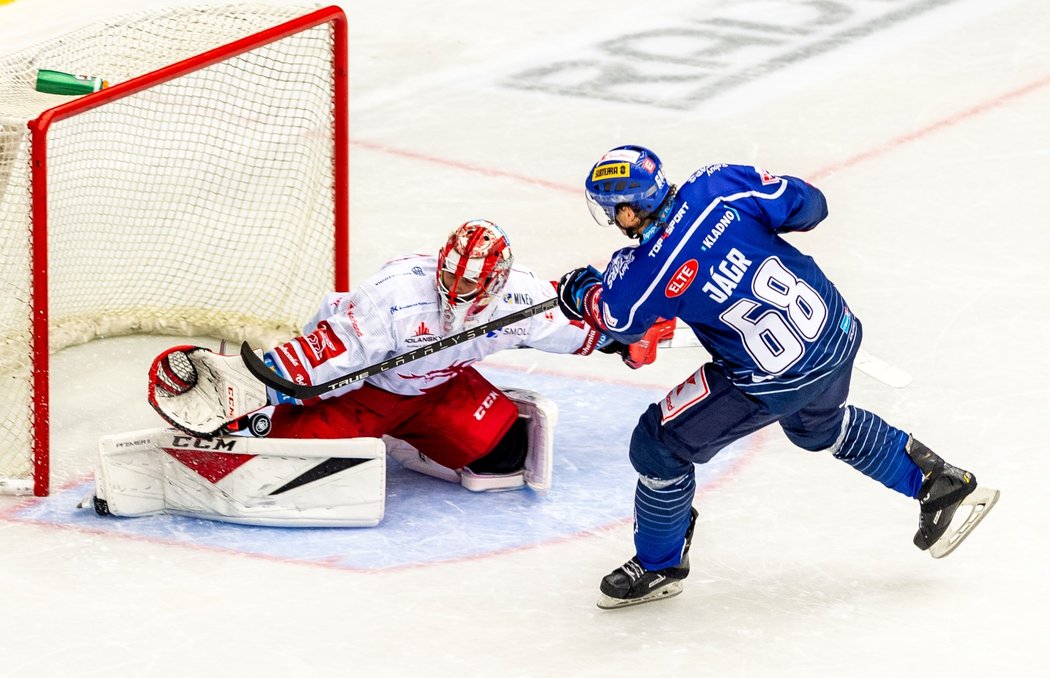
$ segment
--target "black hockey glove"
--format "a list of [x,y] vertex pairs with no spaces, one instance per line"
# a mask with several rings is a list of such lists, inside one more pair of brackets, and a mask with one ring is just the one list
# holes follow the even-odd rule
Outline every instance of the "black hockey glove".
[[584,307],[586,294],[596,285],[600,287],[602,280],[601,274],[594,267],[589,267],[573,269],[562,276],[559,281],[558,288],[558,304],[564,315],[573,321],[585,321]]

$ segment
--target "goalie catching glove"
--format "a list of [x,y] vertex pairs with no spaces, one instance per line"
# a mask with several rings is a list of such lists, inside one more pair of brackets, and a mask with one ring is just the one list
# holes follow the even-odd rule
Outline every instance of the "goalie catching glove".
[[149,372],[148,402],[167,423],[181,430],[198,436],[209,437],[219,434],[225,425],[268,405],[267,388],[250,373],[239,355],[220,355],[206,348],[191,346],[177,346],[162,353],[154,360]]

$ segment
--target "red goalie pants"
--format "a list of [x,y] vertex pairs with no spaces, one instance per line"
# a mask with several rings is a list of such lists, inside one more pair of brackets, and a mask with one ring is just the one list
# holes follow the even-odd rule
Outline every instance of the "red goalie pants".
[[517,418],[517,406],[473,368],[467,368],[454,378],[418,396],[407,396],[384,391],[368,384],[337,398],[315,401],[302,406],[284,405],[276,407],[273,415],[271,436],[290,438],[328,438],[379,437],[386,434],[405,441],[441,465],[454,469],[458,469],[488,454],[505,435]]

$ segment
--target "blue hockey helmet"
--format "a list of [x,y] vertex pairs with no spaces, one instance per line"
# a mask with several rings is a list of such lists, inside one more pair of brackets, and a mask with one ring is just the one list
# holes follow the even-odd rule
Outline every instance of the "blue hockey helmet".
[[611,149],[593,166],[586,180],[586,196],[589,210],[597,222],[602,226],[614,224],[617,206],[625,204],[629,205],[643,215],[653,215],[664,201],[671,188],[664,175],[661,160],[650,150],[641,146],[625,145]]

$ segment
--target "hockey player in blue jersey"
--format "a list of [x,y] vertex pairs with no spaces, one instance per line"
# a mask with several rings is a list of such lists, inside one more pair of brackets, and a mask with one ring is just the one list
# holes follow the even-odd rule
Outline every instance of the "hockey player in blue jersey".
[[729,444],[776,421],[794,444],[811,451],[828,451],[860,472],[919,502],[921,521],[913,543],[938,558],[952,552],[996,502],[999,491],[977,486],[974,474],[949,465],[919,441],[870,412],[846,404],[853,364],[862,340],[862,324],[815,262],[780,237],[781,233],[811,230],[828,215],[824,194],[797,177],[773,175],[756,167],[720,164],[701,167],[678,188],[667,181],[659,157],[642,146],[621,146],[606,153],[592,168],[586,180],[587,203],[599,224],[615,225],[637,244],[614,253],[603,275],[589,267],[572,270],[559,281],[559,303],[566,315],[586,322],[625,345],[638,340],[655,322],[676,317],[691,328],[713,359],[643,413],[630,440],[630,461],[639,475],[635,497],[635,557],[602,579],[599,608],[616,608],[677,595],[689,571],[688,550],[698,512],[691,507],[695,489],[694,464],[705,463]]

